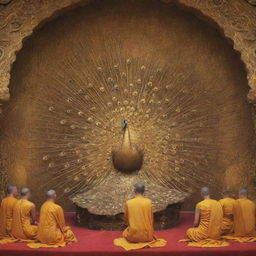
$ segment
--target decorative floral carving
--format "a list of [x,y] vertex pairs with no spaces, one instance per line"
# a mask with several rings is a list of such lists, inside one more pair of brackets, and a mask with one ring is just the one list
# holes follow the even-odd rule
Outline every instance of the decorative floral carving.
[[251,5],[256,6],[256,0],[245,0]]
[[0,0],[0,5],[6,5],[12,2],[14,0]]
[[[49,19],[56,12],[66,8],[75,6],[77,4],[86,4],[90,1],[70,0],[54,1],[56,0],[40,1],[22,0],[18,1],[6,0],[0,0],[0,5],[4,5],[4,9],[0,9],[0,86],[0,102],[9,98],[9,93],[6,89],[9,84],[10,72],[12,64],[15,60],[16,52],[22,48],[22,43],[25,38],[31,35],[36,27],[45,20]],[[251,88],[256,88],[256,61],[250,61],[255,58],[256,41],[256,11],[254,7],[256,4],[256,0],[249,0],[245,1],[241,0],[234,1],[220,0],[210,0],[206,1],[196,0],[178,0],[179,4],[192,8],[201,12],[203,15],[217,23],[227,37],[232,39],[235,49],[241,53],[241,58],[247,67],[248,75],[248,83]],[[171,0],[164,0],[167,4],[174,2]],[[2,44],[2,38],[5,38],[5,44]],[[248,40],[252,44],[247,44]]]
[[255,89],[251,89],[248,94],[247,97],[248,101],[253,104],[256,104],[256,90]]

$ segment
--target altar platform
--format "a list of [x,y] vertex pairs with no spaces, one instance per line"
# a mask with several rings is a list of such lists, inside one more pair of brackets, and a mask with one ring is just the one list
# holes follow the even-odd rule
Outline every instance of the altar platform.
[[184,237],[186,229],[191,226],[193,219],[193,213],[182,213],[181,215],[180,224],[174,228],[168,230],[156,232],[158,237],[165,238],[168,242],[167,246],[162,248],[148,248],[140,250],[127,252],[121,248],[113,246],[113,239],[122,235],[120,231],[97,231],[89,230],[76,226],[74,219],[74,214],[66,214],[67,224],[71,226],[79,241],[64,248],[53,248],[33,249],[29,248],[23,243],[19,243],[3,245],[0,246],[0,256],[120,256],[124,255],[163,256],[209,256],[213,255],[220,256],[256,256],[256,243],[246,243],[242,244],[238,243],[231,243],[231,245],[227,247],[217,248],[195,248],[189,247],[184,243],[177,242],[178,240]]

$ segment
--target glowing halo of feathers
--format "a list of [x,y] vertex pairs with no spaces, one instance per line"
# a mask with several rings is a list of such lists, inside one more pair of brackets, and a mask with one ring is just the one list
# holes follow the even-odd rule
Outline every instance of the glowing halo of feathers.
[[66,57],[59,64],[58,69],[39,74],[41,83],[40,93],[33,99],[35,106],[33,112],[37,115],[37,119],[32,121],[30,135],[30,146],[33,157],[44,174],[49,176],[47,185],[62,190],[64,194],[73,197],[104,183],[110,177],[116,176],[117,172],[113,167],[111,151],[121,145],[123,133],[121,125],[122,120],[127,120],[132,142],[142,150],[144,156],[143,165],[138,174],[139,180],[162,186],[185,195],[207,182],[212,182],[213,176],[211,167],[216,160],[219,144],[217,131],[218,121],[218,106],[213,106],[211,98],[216,96],[217,92],[206,91],[200,81],[196,84],[191,84],[191,77],[196,76],[191,70],[185,74],[171,63],[161,65],[158,61],[157,56],[147,56],[129,57],[129,53],[124,50],[118,40],[112,40],[101,54],[95,54],[92,47],[93,42],[79,43],[72,57]]

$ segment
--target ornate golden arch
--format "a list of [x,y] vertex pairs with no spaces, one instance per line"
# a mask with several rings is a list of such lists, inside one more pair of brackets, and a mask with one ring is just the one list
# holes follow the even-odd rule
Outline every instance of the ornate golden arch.
[[[1,105],[4,101],[8,101],[10,97],[8,86],[9,86],[11,68],[16,58],[16,53],[22,48],[24,40],[30,36],[34,30],[44,23],[70,9],[78,6],[87,4],[92,0],[46,0],[42,1],[26,0],[0,0],[0,112],[1,110]],[[224,36],[232,41],[233,48],[240,53],[241,59],[244,63],[247,71],[248,84],[251,89],[248,95],[249,102],[256,103],[256,0],[178,0],[174,2],[184,7],[189,8],[205,18],[216,24],[223,32]],[[175,0],[160,0],[168,4],[172,4]]]

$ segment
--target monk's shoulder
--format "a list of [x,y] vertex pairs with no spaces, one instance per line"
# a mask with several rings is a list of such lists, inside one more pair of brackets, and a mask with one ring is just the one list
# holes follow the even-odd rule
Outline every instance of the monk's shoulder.
[[14,208],[17,208],[21,202],[20,198],[19,200],[18,198],[14,204]]
[[12,198],[12,202],[17,202],[19,200],[17,198],[13,197]]
[[139,201],[141,201],[145,204],[151,204],[151,199],[150,199],[146,197],[143,196],[135,198]]
[[222,206],[233,206],[235,204],[236,200],[232,198],[225,198],[218,201],[220,202]]
[[2,199],[2,203],[13,202],[13,201],[17,201],[18,200],[14,197],[6,196],[8,197],[6,197]]
[[217,205],[221,207],[221,205],[219,201],[212,199],[207,199],[203,200],[198,203],[197,202],[196,208],[201,210],[205,210],[209,209],[212,205]]
[[33,202],[29,201],[27,201],[27,206],[32,208],[36,206],[35,205]]
[[222,198],[224,199],[220,199],[219,201],[222,205],[223,204],[226,202],[226,199]]
[[247,199],[237,199],[234,204],[235,206],[239,206],[238,205],[243,207],[247,207],[247,206],[251,207],[255,207],[255,203],[251,200]]
[[205,204],[206,203],[205,200],[203,200],[201,201],[196,204],[196,208],[200,208],[198,209],[202,208]]
[[62,207],[56,203],[49,203],[51,204],[47,204],[51,207],[51,209],[55,210],[59,210],[63,208]]
[[144,198],[144,200],[147,204],[151,205],[152,204],[152,200],[148,198]]
[[6,204],[6,203],[8,200],[8,198],[6,197],[2,199],[1,202],[2,205]]
[[12,209],[16,203],[16,202],[19,200],[14,197],[12,197],[9,202],[9,205]]
[[63,209],[60,205],[55,203],[54,206],[56,210],[63,210]]
[[238,198],[237,200],[236,198],[236,203],[244,204],[245,203],[249,204],[253,204],[255,203],[251,200],[250,199]]
[[249,199],[246,199],[249,201],[247,201],[249,205],[252,205],[250,206],[255,207],[255,202]]
[[131,205],[144,203],[142,204],[146,205],[144,204],[151,205],[152,203],[152,202],[149,198],[141,197],[136,197],[131,199],[130,199],[126,201],[126,205],[128,206]]
[[126,205],[129,209],[129,207],[133,207],[134,206],[139,204],[137,203],[139,203],[137,198],[136,197],[131,199],[130,199],[126,201]]
[[220,201],[213,199],[211,199],[209,200],[211,205],[213,205],[217,207],[221,207],[221,205]]
[[135,199],[136,198],[131,198],[133,199],[130,199],[126,201],[126,205],[129,205],[133,203]]

